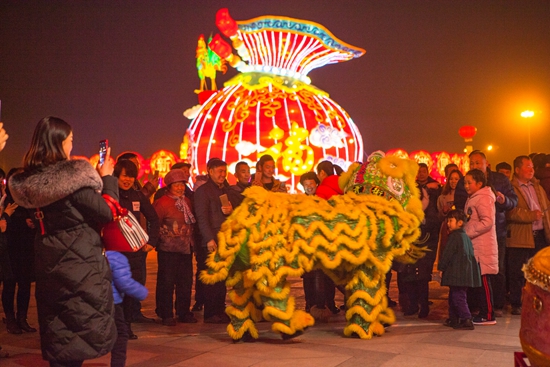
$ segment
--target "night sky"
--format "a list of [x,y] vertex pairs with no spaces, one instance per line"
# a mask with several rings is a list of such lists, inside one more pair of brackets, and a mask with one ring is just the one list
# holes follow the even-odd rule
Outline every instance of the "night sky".
[[[160,148],[177,152],[188,122],[182,111],[198,103],[194,90],[200,85],[194,62],[198,35],[216,33],[215,15],[218,8],[227,7],[235,20],[244,20],[264,15],[281,15],[320,23],[342,40],[367,51],[363,57],[339,64],[329,65],[311,72],[312,84],[325,91],[349,113],[361,130],[366,152],[393,149],[461,152],[466,144],[458,134],[459,126],[474,124],[478,129],[473,148],[485,149],[489,143],[496,147],[487,157],[494,164],[528,152],[528,130],[526,121],[518,114],[528,108],[537,113],[531,121],[531,151],[550,153],[550,102],[550,0],[451,1],[286,1],[235,0],[227,1],[4,1],[0,1],[0,83],[1,117],[10,135],[7,148],[0,155],[0,166],[5,169],[18,165],[29,144],[34,126],[44,116],[51,115],[63,118],[72,125],[75,137],[73,154],[90,156],[96,153],[99,139],[109,138],[114,155],[126,150],[135,150],[147,157]],[[218,86],[235,75],[237,71],[218,76]]]

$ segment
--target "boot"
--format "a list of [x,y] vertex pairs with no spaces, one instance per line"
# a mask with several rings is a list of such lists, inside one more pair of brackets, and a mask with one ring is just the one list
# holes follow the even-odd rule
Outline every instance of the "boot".
[[17,322],[17,321],[13,315],[5,315],[7,316],[3,320],[6,325],[7,332],[11,334],[22,334],[22,331]]
[[460,319],[457,325],[453,326],[454,329],[463,330],[474,330],[474,328],[475,328],[471,318],[467,318],[469,319]]
[[138,339],[138,336],[135,334],[134,333],[131,327],[131,323],[127,322],[126,325],[127,325],[128,337],[129,340],[134,340]]
[[459,321],[458,317],[450,317],[446,319],[444,323],[444,326],[450,327],[454,327],[454,326],[458,325]]
[[37,329],[29,325],[27,319],[18,317],[17,320],[17,324],[20,329],[25,332],[37,332]]

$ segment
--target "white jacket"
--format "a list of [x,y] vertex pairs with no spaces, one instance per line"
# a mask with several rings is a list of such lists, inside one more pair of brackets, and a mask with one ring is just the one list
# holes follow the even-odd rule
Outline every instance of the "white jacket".
[[487,274],[497,274],[499,270],[498,263],[498,248],[495,221],[495,202],[496,198],[490,187],[484,187],[479,190],[468,198],[465,207],[465,213],[469,216],[469,220],[464,227],[466,233],[470,238],[473,244],[474,254],[480,265],[482,275]]

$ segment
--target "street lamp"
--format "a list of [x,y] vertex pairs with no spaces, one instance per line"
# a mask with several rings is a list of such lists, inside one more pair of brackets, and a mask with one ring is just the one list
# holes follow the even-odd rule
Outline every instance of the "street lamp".
[[[528,119],[532,118],[534,115],[534,111],[528,110],[521,112],[521,117]],[[528,130],[528,154],[532,153],[531,152],[531,148],[530,129],[530,120],[527,120]]]

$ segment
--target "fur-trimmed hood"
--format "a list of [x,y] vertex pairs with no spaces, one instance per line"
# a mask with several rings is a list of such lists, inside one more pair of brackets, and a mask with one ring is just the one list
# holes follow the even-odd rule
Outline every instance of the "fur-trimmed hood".
[[101,191],[103,187],[103,182],[97,171],[93,168],[91,164],[85,160],[78,159],[61,161],[40,170],[32,171],[26,171],[13,175],[10,179],[8,185],[15,202],[20,205],[26,208],[34,208],[43,207],[53,203],[67,196],[84,187],[89,187],[95,190]]

